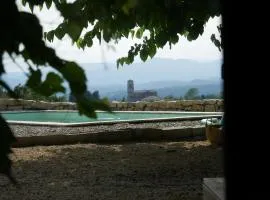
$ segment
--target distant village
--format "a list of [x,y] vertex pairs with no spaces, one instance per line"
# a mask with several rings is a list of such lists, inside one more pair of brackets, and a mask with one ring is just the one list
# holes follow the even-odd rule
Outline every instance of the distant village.
[[[162,95],[159,96],[157,90],[135,90],[135,85],[133,80],[127,80],[127,90],[123,94],[123,98],[119,101],[125,102],[148,101],[150,102],[162,100],[188,100],[211,99],[222,99],[222,93],[218,94],[201,94],[198,88],[193,87],[189,88],[183,96],[170,95],[161,97]],[[23,99],[40,100],[54,102],[63,102],[67,101],[72,102],[76,102],[75,98],[72,94],[66,95],[57,95],[55,94],[51,96],[47,97],[41,95],[33,91],[25,85],[18,84],[14,89],[15,94],[20,98]],[[98,90],[92,91],[86,91],[85,96],[90,99],[96,99],[94,100],[105,99],[108,101],[117,101],[115,98],[115,100],[106,96],[101,96]],[[8,97],[8,92],[6,91],[0,85],[0,98],[4,98]]]
[[153,90],[135,90],[134,87],[134,81],[132,80],[128,80],[127,85],[127,101],[129,102],[133,102],[140,101],[147,98],[158,99],[159,99],[158,94],[157,96],[157,91]]

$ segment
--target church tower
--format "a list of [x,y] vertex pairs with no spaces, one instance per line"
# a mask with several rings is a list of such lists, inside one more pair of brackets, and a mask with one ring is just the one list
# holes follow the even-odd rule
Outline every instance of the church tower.
[[127,101],[132,101],[133,96],[134,92],[134,84],[133,80],[128,80],[127,85]]

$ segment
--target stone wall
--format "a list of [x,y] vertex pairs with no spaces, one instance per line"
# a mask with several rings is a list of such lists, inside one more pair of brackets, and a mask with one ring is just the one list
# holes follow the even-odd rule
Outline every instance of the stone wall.
[[[137,102],[119,102],[115,101],[111,102],[111,106],[112,110],[117,111],[185,111],[218,112],[223,112],[223,100],[211,99],[213,100],[192,100],[170,101],[166,101],[144,102],[141,101]],[[39,101],[27,100],[4,99],[0,99],[0,111],[9,110],[51,110],[76,110],[76,104],[67,102],[55,102],[55,103]]]
[[212,100],[190,100],[170,101],[166,101],[144,102],[141,101],[137,102],[119,102],[113,101],[111,104],[112,109],[116,111],[198,111],[205,112],[203,111],[210,112],[223,112],[223,101],[221,100],[214,99]]
[[53,110],[75,110],[76,108],[76,104],[68,102],[49,102],[41,101],[27,100],[17,99],[19,100],[13,99],[1,99],[0,97],[0,111],[9,110]]

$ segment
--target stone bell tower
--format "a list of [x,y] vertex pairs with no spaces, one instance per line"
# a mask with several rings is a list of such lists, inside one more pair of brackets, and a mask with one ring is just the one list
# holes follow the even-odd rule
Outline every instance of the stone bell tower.
[[132,99],[134,95],[134,84],[133,80],[128,80],[127,85],[127,101],[132,101]]

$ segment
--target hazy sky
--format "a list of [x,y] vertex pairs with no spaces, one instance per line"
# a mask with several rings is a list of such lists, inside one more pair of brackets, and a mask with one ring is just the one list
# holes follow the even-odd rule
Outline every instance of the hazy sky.
[[[100,46],[97,40],[91,48],[87,48],[84,50],[78,49],[76,45],[72,46],[71,41],[67,35],[60,41],[55,36],[53,43],[45,42],[50,46],[56,49],[57,54],[62,58],[69,60],[73,60],[79,63],[89,63],[112,62],[116,62],[116,59],[122,56],[126,56],[130,46],[139,41],[139,40],[124,39],[120,41],[117,45],[113,43],[108,44],[115,47],[113,51],[104,41]],[[196,41],[191,42],[187,41],[184,37],[181,37],[179,41],[176,45],[172,46],[171,51],[168,46],[168,45],[164,48],[157,51],[156,57],[163,58],[182,59],[191,59],[201,61],[205,61],[221,59],[222,55],[210,40],[211,33],[218,35],[217,26],[220,22],[220,18],[215,18],[209,20],[205,27],[205,31],[203,35],[199,37]],[[60,21],[61,23],[62,18],[53,5],[49,11],[44,5],[43,10],[40,11],[39,8],[35,8],[34,13],[38,16],[45,31],[48,31],[56,28]],[[21,71],[11,64],[10,59],[6,59],[4,63],[8,64],[8,71]],[[25,8],[18,4],[20,10],[30,11],[29,7]]]

